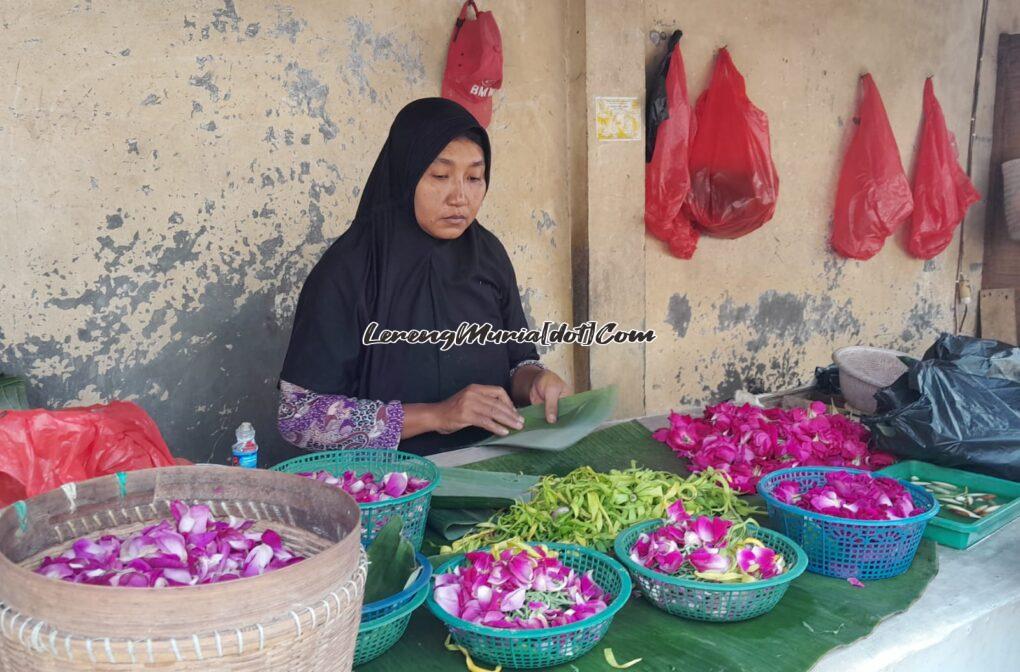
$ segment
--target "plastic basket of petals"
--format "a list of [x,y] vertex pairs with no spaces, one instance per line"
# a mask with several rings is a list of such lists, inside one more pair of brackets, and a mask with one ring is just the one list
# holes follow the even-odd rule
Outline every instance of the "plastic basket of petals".
[[903,481],[898,481],[911,495],[916,513],[906,518],[891,520],[858,520],[817,513],[780,500],[774,491],[784,482],[794,482],[801,493],[826,483],[826,475],[835,472],[847,472],[851,474],[871,474],[867,471],[837,467],[797,467],[775,471],[761,479],[757,490],[765,500],[772,525],[800,545],[808,556],[808,571],[831,577],[875,580],[893,577],[905,572],[911,565],[928,521],[938,513],[939,505],[932,495],[922,488]]
[[695,620],[719,622],[730,622],[750,619],[768,612],[780,601],[792,581],[806,570],[808,563],[806,553],[790,539],[774,531],[762,528],[753,530],[753,535],[765,545],[784,557],[787,565],[786,571],[776,577],[745,583],[720,583],[670,575],[644,567],[630,557],[631,550],[641,535],[653,531],[664,523],[660,520],[653,520],[632,526],[619,534],[614,545],[616,555],[630,572],[640,587],[642,595],[656,607],[672,615]]

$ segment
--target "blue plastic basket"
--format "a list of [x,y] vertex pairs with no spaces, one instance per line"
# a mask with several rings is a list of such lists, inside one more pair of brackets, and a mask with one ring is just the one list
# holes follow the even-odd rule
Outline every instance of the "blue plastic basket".
[[910,493],[919,514],[905,519],[884,521],[856,520],[815,513],[781,501],[772,494],[780,483],[791,481],[797,484],[801,493],[825,483],[826,474],[831,472],[870,473],[861,470],[835,467],[798,467],[776,471],[762,478],[758,485],[758,492],[765,499],[769,516],[775,528],[795,541],[808,554],[808,572],[839,578],[856,578],[863,581],[889,578],[905,572],[911,565],[928,521],[938,513],[939,504],[927,491],[908,482],[899,481]]
[[363,625],[379,619],[399,609],[414,599],[422,587],[429,583],[432,575],[432,565],[426,557],[420,551],[416,555],[416,562],[422,569],[414,583],[403,591],[384,599],[364,605],[362,609],[361,621]]

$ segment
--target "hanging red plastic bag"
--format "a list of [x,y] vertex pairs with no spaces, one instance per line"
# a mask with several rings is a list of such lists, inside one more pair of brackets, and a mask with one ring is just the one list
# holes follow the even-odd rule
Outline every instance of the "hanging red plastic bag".
[[[488,126],[492,116],[492,97],[495,90],[502,87],[503,56],[500,31],[491,12],[479,11],[473,0],[466,0],[461,8],[448,49],[447,59],[442,86],[442,97],[458,102],[472,114],[483,128]],[[475,20],[468,20],[468,8],[474,9]]]
[[903,168],[898,148],[879,92],[870,73],[861,77],[861,99],[853,122],[856,128],[843,160],[837,191],[831,243],[833,248],[842,256],[862,260],[870,259],[883,247],[886,238],[911,214],[913,203],[909,183]]
[[672,254],[682,259],[690,259],[695,250],[699,236],[682,209],[690,191],[690,176],[688,164],[691,137],[693,133],[693,116],[688,97],[684,64],[679,44],[683,32],[676,30],[670,38],[666,54],[657,72],[655,86],[647,106],[646,168],[645,191],[645,226],[650,234],[667,243]]
[[735,67],[727,49],[723,48],[718,53],[709,86],[699,98],[695,108],[696,133],[692,144],[689,167],[691,179],[691,192],[688,202],[689,215],[702,233],[723,238],[736,238],[754,231],[772,218],[778,197],[779,179],[771,156],[768,117],[747,98],[743,77]]
[[913,186],[914,207],[911,230],[907,246],[910,254],[922,259],[931,259],[946,249],[952,240],[955,230],[963,220],[970,205],[980,200],[980,195],[958,162],[958,154],[954,136],[947,129],[942,109],[934,93],[932,78],[928,78],[924,84],[923,107],[923,124]]
[[17,410],[0,413],[0,508],[20,499],[31,497],[68,483],[124,471],[171,465],[175,463],[154,421],[138,406],[130,402],[115,401],[108,404],[58,410]]

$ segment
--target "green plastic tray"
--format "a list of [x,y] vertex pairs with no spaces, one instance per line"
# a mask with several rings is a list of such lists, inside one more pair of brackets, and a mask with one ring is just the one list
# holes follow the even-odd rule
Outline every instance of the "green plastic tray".
[[902,461],[878,472],[890,477],[909,481],[912,476],[929,481],[936,480],[977,491],[995,494],[1002,503],[1002,507],[989,515],[971,522],[942,508],[938,515],[930,520],[923,535],[942,545],[961,550],[968,548],[1020,516],[1020,483],[952,468],[943,467],[919,461]]

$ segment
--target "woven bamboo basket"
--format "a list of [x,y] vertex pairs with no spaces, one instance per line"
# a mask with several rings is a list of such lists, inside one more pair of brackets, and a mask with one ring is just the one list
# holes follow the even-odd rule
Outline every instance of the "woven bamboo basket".
[[[290,672],[351,669],[360,619],[366,565],[359,539],[359,510],[353,499],[339,489],[282,473],[213,466],[197,466],[141,470],[72,484],[0,510],[0,672],[99,670],[286,670]],[[33,572],[44,556],[62,553],[80,536],[123,535],[170,517],[170,501],[208,504],[216,517],[237,516],[256,520],[255,530],[272,527],[294,551],[307,557],[302,562],[256,577],[206,585],[151,589],[76,584],[44,577]]]

